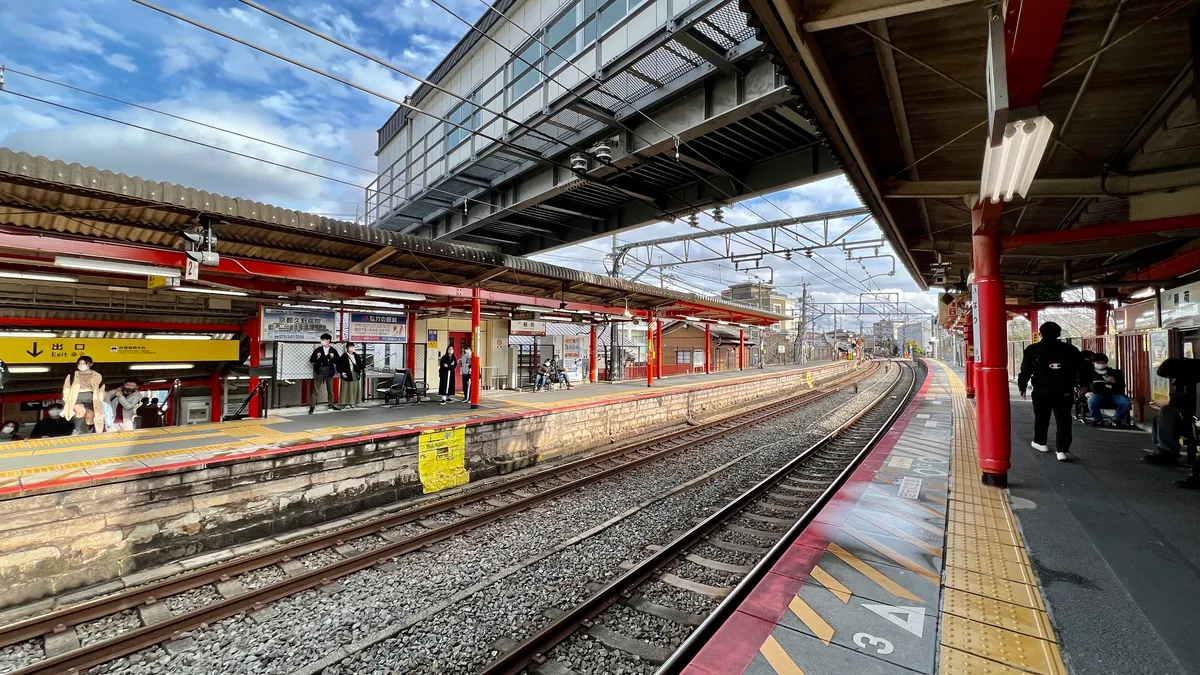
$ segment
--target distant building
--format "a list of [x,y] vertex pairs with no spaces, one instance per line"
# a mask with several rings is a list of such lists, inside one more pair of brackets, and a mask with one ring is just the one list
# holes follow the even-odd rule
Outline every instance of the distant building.
[[905,346],[911,341],[919,345],[922,351],[927,353],[931,350],[932,334],[932,323],[929,321],[920,321],[901,325],[897,328],[899,341]]
[[753,283],[749,282],[730,286],[721,292],[722,298],[790,317],[771,326],[771,330],[785,332],[791,334],[797,330],[797,300],[784,294],[775,292],[773,285],[764,283]]

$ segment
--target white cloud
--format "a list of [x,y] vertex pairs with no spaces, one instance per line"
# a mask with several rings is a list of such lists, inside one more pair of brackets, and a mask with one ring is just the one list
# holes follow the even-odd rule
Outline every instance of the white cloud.
[[127,72],[135,72],[139,69],[131,57],[124,54],[116,53],[105,56],[105,61],[111,65]]

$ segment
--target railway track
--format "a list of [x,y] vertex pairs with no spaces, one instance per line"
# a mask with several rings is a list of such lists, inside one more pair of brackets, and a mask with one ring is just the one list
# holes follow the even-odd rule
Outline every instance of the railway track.
[[[904,408],[918,386],[915,366],[901,366],[894,382],[862,411],[720,509],[636,563],[628,565],[625,572],[561,614],[524,641],[506,651],[481,670],[480,675],[514,675],[521,672],[562,675],[575,672],[570,665],[588,662],[588,649],[620,650],[644,662],[664,663],[658,674],[677,673],[782,553],[845,482]],[[618,610],[636,612],[695,628],[675,652],[607,628],[604,614]],[[638,593],[638,588],[657,579],[691,592],[725,599],[707,618],[654,603]],[[664,572],[665,568],[680,561],[726,575],[737,587],[701,583]],[[753,566],[712,559],[696,553],[703,548],[753,555],[758,562]]]
[[[875,372],[871,366],[790,399],[778,400],[745,411],[627,445],[595,455],[526,474],[456,496],[431,502],[321,535],[38,616],[0,628],[0,647],[72,632],[75,627],[131,610],[144,611],[170,597],[212,585],[223,590],[221,599],[202,607],[174,615],[167,611],[158,611],[156,620],[142,619],[143,625],[108,639],[79,647],[33,663],[11,673],[18,674],[78,672],[171,640],[186,632],[243,612],[260,609],[289,596],[333,583],[337,579],[431,545],[698,444],[710,442],[743,427],[797,409],[856,383]],[[289,572],[284,579],[252,589],[239,588],[238,577],[274,566],[282,567]],[[311,570],[297,562],[298,558],[329,549],[337,550],[337,561]],[[358,553],[350,544],[373,536],[383,544]]]

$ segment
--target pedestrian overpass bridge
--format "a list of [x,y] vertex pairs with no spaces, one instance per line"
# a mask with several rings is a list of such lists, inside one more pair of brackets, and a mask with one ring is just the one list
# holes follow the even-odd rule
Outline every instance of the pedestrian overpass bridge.
[[379,131],[379,176],[367,190],[367,221],[386,229],[525,255],[689,214],[839,173],[802,101],[788,87],[735,0],[579,0],[554,9],[559,0],[501,0],[481,18],[427,80],[389,120]]

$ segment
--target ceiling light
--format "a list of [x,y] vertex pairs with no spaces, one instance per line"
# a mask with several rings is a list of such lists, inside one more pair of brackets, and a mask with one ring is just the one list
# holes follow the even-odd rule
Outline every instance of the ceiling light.
[[59,336],[56,332],[40,331],[13,331],[0,333],[0,337],[23,338],[55,338]]
[[139,276],[155,276],[173,278],[178,278],[182,276],[182,271],[177,268],[173,268],[131,264],[127,263],[105,260],[85,259],[57,256],[54,262],[56,267],[96,272],[106,272]]
[[45,373],[49,372],[50,368],[46,366],[9,366],[8,371],[12,374],[32,374]]
[[182,292],[230,296],[247,296],[248,292],[217,289],[204,287],[186,286],[178,286],[168,289],[173,291]]
[[0,278],[17,279],[21,280],[53,282],[74,283],[78,283],[78,277],[63,275],[46,274],[27,272],[5,271],[0,271]]
[[364,292],[367,297],[374,297],[406,301],[421,302],[427,299],[425,295],[421,294],[371,289],[369,289]]
[[331,311],[333,308],[318,305],[296,304],[284,304],[280,306],[287,308]]
[[164,363],[160,364],[134,364],[128,367],[130,371],[148,371],[171,370],[181,370],[195,368],[194,364],[180,363]]
[[1143,299],[1151,297],[1155,295],[1155,288],[1145,288],[1131,294],[1129,298],[1135,300],[1139,299]]
[[210,335],[199,335],[177,334],[149,334],[145,335],[145,339],[170,340],[211,340],[214,338]]
[[730,322],[722,320],[718,320],[717,323],[720,325],[726,325],[726,326],[730,325]]
[[330,300],[318,299],[313,302],[338,305],[339,304],[357,306],[386,308],[390,309],[403,308],[403,305],[398,305],[395,303],[391,303],[357,299],[335,300]]
[[1054,126],[1052,122],[1044,116],[1010,122],[1006,125],[999,145],[993,147],[989,141],[985,146],[981,191],[981,198],[987,198],[993,203],[1012,200],[1014,194],[1025,197],[1036,173]]

